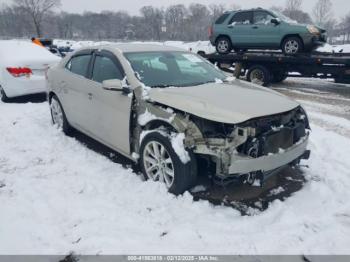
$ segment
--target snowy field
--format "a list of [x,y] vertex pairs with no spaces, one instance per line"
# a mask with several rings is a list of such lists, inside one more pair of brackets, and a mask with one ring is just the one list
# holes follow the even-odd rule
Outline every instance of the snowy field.
[[0,201],[1,205],[0,226],[0,254],[66,254],[72,251],[79,254],[255,254],[350,254],[350,248],[350,116],[350,86],[335,84],[327,81],[303,79],[288,79],[285,83],[272,87],[297,99],[306,106],[310,116],[313,131],[310,146],[312,157],[308,164],[310,168],[302,168],[307,182],[302,188],[284,201],[274,200],[264,212],[256,211],[249,216],[242,216],[240,212],[232,208],[212,205],[206,201],[195,202],[189,193],[178,197],[168,194],[162,184],[142,181],[140,176],[134,172],[89,149],[73,137],[66,137],[51,125],[48,104],[44,102],[32,103],[32,98],[22,100],[7,104],[0,103]]

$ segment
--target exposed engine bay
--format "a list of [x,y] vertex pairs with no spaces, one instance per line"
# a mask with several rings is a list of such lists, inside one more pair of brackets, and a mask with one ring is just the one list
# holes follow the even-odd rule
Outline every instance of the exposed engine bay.
[[[256,170],[246,173],[230,173],[230,163],[244,159],[257,159],[285,153],[288,150],[296,146],[307,139],[310,128],[307,116],[302,107],[298,108],[289,112],[281,114],[250,120],[244,123],[237,125],[232,125],[213,122],[196,117],[191,117],[191,121],[201,130],[205,142],[203,141],[207,148],[198,141],[195,147],[195,152],[201,154],[210,155],[210,159],[216,166],[216,173],[215,178],[222,184],[229,183],[229,181],[244,178],[249,183],[253,183],[256,179],[263,180],[270,173],[275,170]],[[286,164],[297,165],[301,159],[309,159],[310,151],[306,151]]]

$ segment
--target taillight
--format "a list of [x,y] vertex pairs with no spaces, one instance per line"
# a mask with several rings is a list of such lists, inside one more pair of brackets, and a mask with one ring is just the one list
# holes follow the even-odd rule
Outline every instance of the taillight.
[[213,28],[211,25],[208,29],[208,34],[210,38],[213,34]]
[[23,67],[25,68],[17,67],[19,68],[9,67],[8,66],[7,70],[13,77],[30,76],[32,74],[32,70],[29,68]]

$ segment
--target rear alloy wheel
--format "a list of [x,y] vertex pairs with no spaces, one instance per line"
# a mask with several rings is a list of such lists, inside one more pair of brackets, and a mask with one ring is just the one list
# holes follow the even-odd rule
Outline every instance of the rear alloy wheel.
[[248,81],[261,86],[265,86],[269,85],[271,80],[271,76],[269,70],[266,68],[262,66],[257,65],[252,67],[248,70],[247,79]]
[[232,45],[231,40],[227,37],[219,37],[216,42],[216,49],[219,54],[226,54],[230,53],[232,49]]
[[283,41],[282,48],[283,53],[288,54],[297,54],[302,52],[303,50],[303,44],[301,40],[297,37],[291,37],[287,38]]
[[65,134],[69,134],[71,130],[71,128],[66,118],[66,116],[63,109],[61,104],[56,96],[54,95],[51,99],[50,104],[50,108],[52,119],[53,124],[59,129],[63,131]]
[[0,100],[5,103],[9,101],[9,99],[5,93],[4,89],[0,86]]
[[172,147],[169,137],[164,134],[157,132],[150,133],[143,139],[140,150],[141,155],[140,164],[145,180],[151,179],[153,181],[159,181],[164,183],[170,193],[177,195],[184,193],[187,190],[191,189],[196,180],[197,172],[195,159],[189,151],[190,161],[187,163],[183,163]]

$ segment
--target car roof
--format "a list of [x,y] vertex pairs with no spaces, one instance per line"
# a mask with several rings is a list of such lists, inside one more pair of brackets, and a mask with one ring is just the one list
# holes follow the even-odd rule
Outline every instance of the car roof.
[[123,44],[112,44],[97,46],[93,48],[102,49],[104,48],[109,49],[116,49],[122,52],[122,53],[143,52],[147,52],[168,51],[185,51],[186,53],[186,50],[182,49],[176,47],[166,46],[162,44],[153,44],[133,43],[127,43]]
[[30,41],[16,40],[0,40],[0,64],[13,67],[20,66],[25,66],[26,64],[30,65],[37,64],[42,64],[56,62],[60,61],[61,59],[50,52],[45,48],[38,45],[34,44]]
[[253,11],[269,11],[268,9],[260,8],[262,7],[258,7],[256,8],[246,9],[230,10],[229,10],[224,13],[231,13],[236,12],[234,13],[238,12]]

